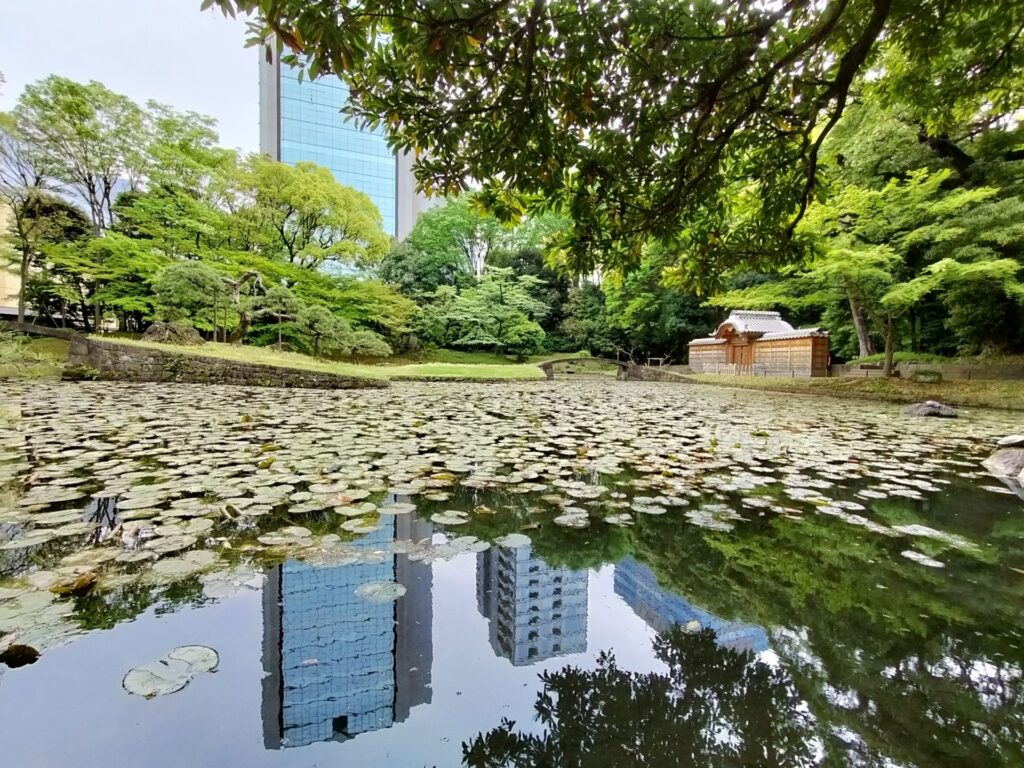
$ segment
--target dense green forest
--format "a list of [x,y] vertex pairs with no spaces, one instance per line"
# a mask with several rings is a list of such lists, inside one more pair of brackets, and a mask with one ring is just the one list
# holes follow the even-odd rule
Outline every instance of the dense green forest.
[[[310,164],[289,165],[221,148],[212,119],[154,103],[139,105],[101,85],[52,77],[27,87],[14,110],[0,118],[0,192],[10,211],[3,255],[24,278],[19,311],[56,324],[139,333],[156,320],[187,322],[208,337],[252,344],[277,344],[316,355],[384,357],[442,347],[518,355],[583,350],[601,355],[662,356],[685,361],[687,341],[710,331],[730,307],[781,309],[794,323],[826,327],[839,360],[900,352],[948,356],[1024,352],[1024,132],[1013,119],[966,119],[933,137],[914,114],[875,88],[860,89],[820,149],[821,186],[787,245],[787,259],[759,252],[717,263],[711,253],[696,261],[691,247],[651,238],[634,262],[578,273],[562,243],[578,222],[553,207],[499,220],[485,191],[466,191],[429,209],[401,243],[384,235],[381,216],[367,196],[337,183],[328,171]],[[713,237],[739,239],[745,227],[750,190],[739,189],[730,207],[729,228]]]

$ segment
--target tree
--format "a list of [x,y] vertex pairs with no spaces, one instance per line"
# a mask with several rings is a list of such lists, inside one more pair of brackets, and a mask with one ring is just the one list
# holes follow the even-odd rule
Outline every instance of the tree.
[[266,292],[259,304],[257,315],[270,315],[276,319],[277,343],[278,348],[283,347],[283,332],[282,325],[285,320],[294,320],[303,311],[304,306],[300,299],[287,287],[283,285],[272,285]]
[[693,290],[665,277],[675,258],[674,253],[655,245],[647,249],[639,268],[624,274],[614,272],[606,276],[602,284],[608,326],[612,329],[616,349],[635,358],[656,355],[682,360],[686,356],[688,340],[704,335],[717,324],[718,313],[703,306],[701,299]]
[[384,282],[394,286],[407,296],[414,297],[432,294],[441,286],[455,286],[463,282],[468,273],[459,257],[453,259],[450,252],[429,252],[418,249],[406,241],[393,243],[388,253],[377,267],[377,276]]
[[37,242],[43,235],[43,228],[49,220],[41,214],[42,193],[48,182],[45,162],[19,134],[14,116],[0,113],[0,204],[4,204],[12,213],[10,232],[18,256],[16,260],[20,280],[18,299],[18,322],[25,322],[26,296],[30,265],[38,247]]
[[[1024,8],[1004,0],[851,0],[822,4],[806,0],[761,4],[657,0],[581,4],[565,0],[440,4],[393,0],[371,4],[324,0],[203,0],[202,6],[255,14],[250,42],[288,50],[285,62],[303,64],[312,77],[336,72],[348,81],[353,99],[348,112],[387,132],[393,149],[416,154],[415,173],[424,189],[453,195],[479,179],[488,206],[512,218],[533,207],[555,207],[574,223],[564,242],[571,265],[578,273],[589,273],[599,261],[610,267],[638,264],[651,237],[682,247],[673,255],[729,265],[756,252],[786,260],[790,237],[817,191],[819,150],[847,105],[861,73],[884,62],[878,89],[891,101],[904,100],[935,129],[943,127],[942,112],[982,115],[990,123],[1022,107],[1024,55],[1019,44]],[[737,196],[748,196],[742,228],[731,227]]]
[[314,356],[319,356],[323,345],[329,348],[351,350],[352,336],[352,330],[345,321],[337,317],[326,308],[321,305],[308,305],[301,309],[296,318],[296,325],[298,332],[310,339],[312,343]]
[[258,245],[268,256],[280,258],[308,269],[316,269],[329,262],[346,264],[367,265],[379,260],[387,251],[388,239],[382,228],[381,215],[367,195],[338,183],[328,169],[304,162],[289,166],[262,156],[252,156],[241,178],[244,192],[253,202],[238,214],[256,226],[260,237]]
[[138,189],[145,167],[144,153],[145,129],[142,109],[125,97],[114,93],[99,83],[82,84],[57,76],[52,77],[26,87],[14,111],[15,119],[21,136],[45,162],[48,172],[84,202],[91,216],[95,234],[99,235],[114,223],[113,206],[116,190],[123,185],[130,189]]
[[[1024,229],[1019,223],[1024,212],[1024,200],[1017,196],[1002,197],[1000,189],[987,186],[963,186],[954,182],[954,172],[918,169],[901,172],[879,186],[844,185],[809,210],[800,230],[815,242],[817,254],[804,265],[783,270],[771,281],[721,294],[710,300],[714,305],[800,309],[815,307],[825,311],[846,303],[846,317],[855,330],[860,356],[874,354],[873,337],[884,339],[886,372],[891,374],[902,323],[909,319],[912,337],[916,337],[914,311],[929,299],[946,306],[946,333],[960,338],[960,352],[977,352],[991,345],[1020,343],[1019,318],[1024,286]],[[985,307],[980,316],[968,322],[961,315],[978,306]]]
[[458,272],[468,272],[478,280],[482,277],[489,257],[497,249],[502,247],[507,234],[499,221],[483,212],[469,194],[458,198],[448,200],[444,205],[431,208],[420,215],[405,242],[417,252],[428,255],[435,263],[448,265]]
[[566,315],[561,324],[561,330],[569,339],[573,349],[590,351],[595,354],[603,354],[614,353],[617,348],[605,306],[605,296],[598,286],[588,283],[584,283],[570,293],[566,310]]
[[222,293],[225,297],[220,308],[226,312],[226,291],[221,275],[205,263],[197,261],[183,261],[174,263],[164,269],[157,275],[152,287],[158,312],[164,320],[174,322],[187,321],[197,328],[216,329],[217,319],[214,314],[218,309],[218,299]]
[[106,312],[111,309],[118,314],[123,329],[131,317],[138,329],[152,316],[154,305],[151,283],[161,269],[168,265],[168,259],[136,241],[114,232],[109,232],[103,237],[86,240],[56,243],[44,249],[42,264],[50,289],[67,310],[76,309],[82,328],[87,332],[98,330]]
[[814,765],[814,721],[802,707],[785,669],[755,660],[749,652],[738,652],[718,645],[713,631],[706,629],[690,635],[677,626],[655,639],[655,654],[667,668],[667,672],[641,673],[621,669],[611,653],[601,652],[594,671],[570,666],[540,675],[544,686],[535,703],[536,718],[544,729],[539,733],[518,731],[510,720],[464,744],[464,764],[473,768],[540,768],[548,766],[576,767],[650,764],[658,766],[739,765],[804,766]]

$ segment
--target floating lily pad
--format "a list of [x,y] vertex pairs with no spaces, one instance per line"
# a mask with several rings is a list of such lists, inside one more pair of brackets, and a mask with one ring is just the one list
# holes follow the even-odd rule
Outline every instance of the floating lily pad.
[[197,674],[215,671],[219,664],[219,656],[214,649],[204,646],[193,645],[178,647],[157,661],[129,670],[122,682],[123,688],[130,694],[149,699],[178,692],[188,685]]
[[431,515],[431,521],[440,525],[451,526],[463,525],[469,522],[469,516],[466,512],[458,510],[448,510],[444,512]]
[[501,546],[509,548],[519,548],[531,545],[531,540],[527,535],[516,533],[510,533],[496,539],[495,543]]
[[163,659],[143,666],[131,669],[124,677],[122,683],[124,690],[130,694],[149,699],[178,692],[188,685],[192,678],[187,662]]
[[382,603],[394,601],[406,594],[406,587],[396,582],[384,581],[375,581],[360,585],[355,590],[356,595],[371,602],[375,602]]

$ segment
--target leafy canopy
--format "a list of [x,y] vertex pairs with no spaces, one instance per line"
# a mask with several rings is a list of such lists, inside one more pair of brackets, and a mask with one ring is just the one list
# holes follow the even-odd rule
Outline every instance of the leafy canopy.
[[287,48],[286,62],[304,65],[312,77],[337,72],[351,85],[351,113],[368,124],[384,128],[393,147],[416,154],[415,175],[426,191],[453,195],[479,180],[489,207],[511,218],[536,207],[551,207],[569,216],[574,225],[562,242],[575,271],[589,273],[599,261],[607,266],[636,265],[651,237],[702,260],[732,262],[739,258],[778,259],[786,255],[789,239],[816,190],[819,149],[844,110],[860,74],[879,66],[876,88],[891,101],[905,101],[931,132],[949,123],[944,113],[998,118],[1023,104],[1021,35],[1024,5],[1003,0],[786,0],[774,3],[723,3],[716,0],[617,0],[581,4],[572,0],[463,0],[443,4],[410,0],[203,0],[202,7],[253,14],[251,43]]

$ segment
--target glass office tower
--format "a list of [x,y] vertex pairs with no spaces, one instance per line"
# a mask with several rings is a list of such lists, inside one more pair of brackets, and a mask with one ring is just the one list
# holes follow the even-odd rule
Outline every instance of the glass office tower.
[[348,99],[348,88],[340,78],[328,76],[312,81],[305,79],[300,83],[297,71],[278,62],[271,64],[261,58],[260,77],[260,151],[290,165],[304,160],[328,168],[340,183],[366,193],[381,211],[384,231],[401,239],[408,233],[419,213],[431,203],[416,191],[411,169],[411,159],[404,155],[396,156],[388,147],[382,131],[363,128],[340,112]]

